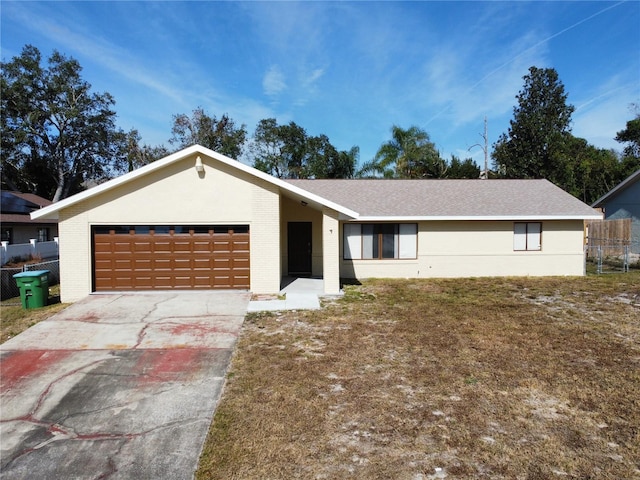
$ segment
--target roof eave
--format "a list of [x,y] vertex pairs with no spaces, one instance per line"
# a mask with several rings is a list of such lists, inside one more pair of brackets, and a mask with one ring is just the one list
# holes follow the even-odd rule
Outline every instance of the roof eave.
[[616,195],[619,191],[623,190],[633,183],[637,180],[640,180],[640,170],[638,170],[632,174],[597,200],[590,207],[597,208],[601,207],[602,203],[611,197]]
[[446,215],[439,216],[435,215],[425,216],[359,216],[356,220],[360,222],[406,222],[429,221],[535,221],[558,220],[598,220],[602,219],[602,214],[594,214],[592,215],[492,215],[479,215],[475,216],[471,215],[464,215],[460,216]]

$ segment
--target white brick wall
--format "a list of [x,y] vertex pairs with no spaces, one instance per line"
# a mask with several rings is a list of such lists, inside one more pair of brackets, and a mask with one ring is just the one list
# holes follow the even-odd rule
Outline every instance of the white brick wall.
[[340,290],[340,263],[339,258],[340,232],[337,212],[325,208],[323,211],[322,234],[323,250],[323,268],[324,294],[337,294]]
[[63,303],[73,302],[81,299],[91,293],[91,277],[92,273],[90,228],[87,221],[87,215],[80,206],[73,206],[60,212],[59,230],[61,239],[60,245],[60,277],[61,299]]
[[281,271],[280,253],[281,249],[280,226],[280,196],[278,188],[263,181],[259,181],[252,191],[252,205],[253,217],[250,228],[251,236],[251,291],[255,293],[276,293],[280,291]]

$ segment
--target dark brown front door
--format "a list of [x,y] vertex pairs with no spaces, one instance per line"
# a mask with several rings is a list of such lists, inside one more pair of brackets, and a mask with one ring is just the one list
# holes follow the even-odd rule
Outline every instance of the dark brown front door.
[[249,226],[151,226],[97,226],[93,228],[94,291],[173,289],[250,289],[249,240]]
[[288,222],[288,274],[295,276],[311,276],[312,270],[312,222]]

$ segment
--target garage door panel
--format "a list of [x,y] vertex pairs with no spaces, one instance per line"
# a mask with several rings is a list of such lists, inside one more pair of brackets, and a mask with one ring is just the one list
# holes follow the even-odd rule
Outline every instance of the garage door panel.
[[95,264],[95,269],[98,270],[104,271],[105,270],[111,270],[113,267],[113,263],[111,259],[96,259]]
[[213,246],[213,250],[217,252],[231,252],[232,250],[232,246],[230,241],[216,241]]
[[95,253],[111,253],[112,249],[112,245],[109,243],[96,243],[94,249]]
[[[182,226],[104,227],[95,228],[93,245],[94,259],[94,287],[97,291],[120,290],[236,288],[248,289],[250,284],[249,261],[249,238],[248,227],[200,226],[192,227]],[[234,228],[242,232],[234,234]]]
[[172,253],[172,246],[171,242],[162,240],[163,241],[158,241],[157,239],[154,243],[154,252],[158,254],[166,253],[168,254]]
[[188,271],[192,269],[191,259],[178,258],[173,260],[173,269],[176,271]]
[[136,254],[147,253],[153,253],[152,243],[150,242],[135,242],[133,245],[133,250]]
[[191,275],[187,276],[176,275],[174,278],[174,288],[187,288],[191,287],[191,283],[192,277],[190,276]]
[[193,279],[193,286],[196,287],[201,287],[205,288],[210,286],[211,282],[211,279],[209,275],[204,275],[206,276],[195,276]]
[[132,251],[132,248],[131,241],[119,241],[114,243],[112,247],[113,252],[119,252],[128,253]]
[[113,270],[116,271],[129,271],[133,270],[133,264],[132,259],[114,259],[113,262]]
[[137,258],[133,260],[133,262],[134,270],[139,271],[152,271],[153,269],[153,261],[150,259],[143,259]]
[[153,261],[153,269],[157,272],[162,272],[171,271],[173,267],[173,263],[171,259],[167,258],[154,258]]
[[211,259],[207,258],[203,258],[201,259],[195,258],[197,259],[193,259],[193,269],[197,271],[200,270],[209,270],[212,268],[212,264]]
[[173,245],[173,252],[176,253],[190,253],[192,250],[192,243],[188,241],[180,240],[181,241],[176,241]]
[[249,251],[249,242],[248,235],[246,239],[234,239],[233,242],[233,250],[236,251]]
[[248,269],[249,267],[249,258],[248,256],[246,257],[233,257],[232,259],[234,268],[244,268]]
[[211,250],[211,242],[209,241],[195,241],[193,244],[192,251],[195,252],[200,252],[209,253]]

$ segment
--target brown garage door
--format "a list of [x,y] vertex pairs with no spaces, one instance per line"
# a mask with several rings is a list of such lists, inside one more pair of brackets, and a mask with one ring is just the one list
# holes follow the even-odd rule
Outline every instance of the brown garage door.
[[159,226],[93,226],[94,291],[173,289],[250,289],[249,246],[249,226]]

